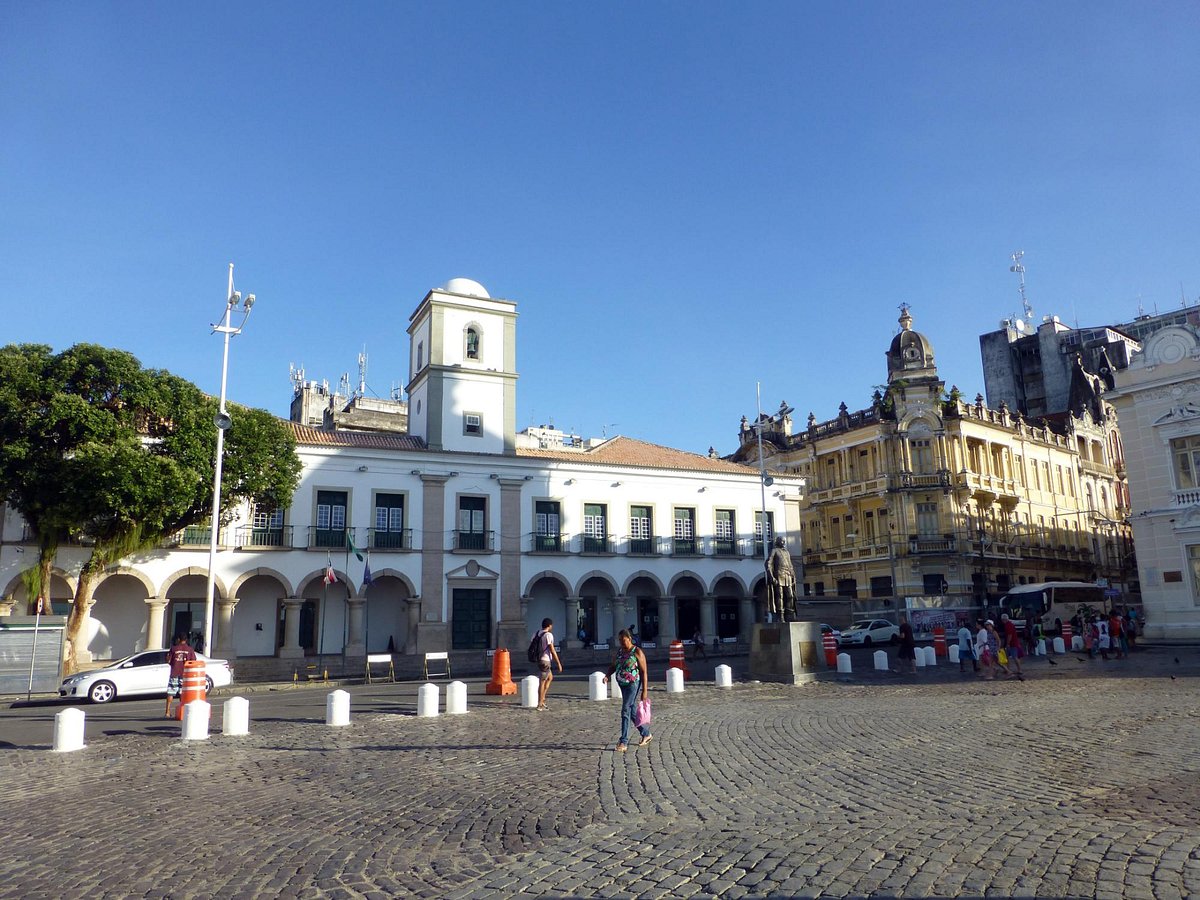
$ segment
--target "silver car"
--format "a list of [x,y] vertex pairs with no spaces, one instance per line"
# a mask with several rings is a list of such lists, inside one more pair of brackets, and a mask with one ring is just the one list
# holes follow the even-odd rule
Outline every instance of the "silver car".
[[899,627],[891,622],[881,619],[855,621],[850,627],[841,633],[841,646],[856,645],[868,646],[892,642],[898,639],[899,633]]
[[[102,668],[69,676],[60,684],[59,696],[66,698],[85,698],[94,703],[106,703],[119,696],[166,694],[170,671],[167,649],[143,651],[116,661]],[[228,686],[232,681],[232,672],[227,661],[222,659],[210,659],[197,652],[197,660],[205,663],[206,689],[211,693],[214,688]]]

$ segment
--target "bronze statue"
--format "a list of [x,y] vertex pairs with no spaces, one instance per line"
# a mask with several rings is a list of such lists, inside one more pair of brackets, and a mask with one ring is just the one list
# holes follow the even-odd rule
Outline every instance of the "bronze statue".
[[781,621],[786,621],[786,613],[790,610],[794,619],[796,612],[795,608],[796,598],[795,588],[796,582],[795,573],[789,551],[785,548],[783,537],[776,537],[769,556],[765,563],[768,585],[768,612],[780,615]]

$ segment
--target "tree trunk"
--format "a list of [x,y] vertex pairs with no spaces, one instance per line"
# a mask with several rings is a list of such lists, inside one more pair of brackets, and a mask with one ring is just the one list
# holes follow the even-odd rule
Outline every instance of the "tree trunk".
[[79,670],[80,662],[78,655],[81,645],[80,636],[86,633],[86,625],[89,620],[94,591],[105,564],[94,552],[81,568],[77,589],[68,618],[65,635],[66,643],[65,674],[74,674]]

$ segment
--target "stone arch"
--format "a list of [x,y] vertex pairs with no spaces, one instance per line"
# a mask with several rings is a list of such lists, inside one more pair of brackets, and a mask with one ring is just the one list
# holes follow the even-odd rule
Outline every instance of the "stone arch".
[[393,568],[385,568],[381,570],[372,572],[372,577],[373,581],[387,577],[394,578],[403,584],[408,595],[408,600],[419,596],[415,586],[409,577],[405,573]]
[[[27,600],[25,584],[22,578],[23,573],[34,566],[29,566],[15,574],[10,580],[4,589],[3,596],[21,600]],[[64,570],[56,566],[51,567],[51,581],[57,578],[64,582],[69,589],[70,598],[72,600],[78,587],[77,577],[71,575]],[[51,595],[53,600],[53,590]]]
[[594,579],[602,582],[609,587],[614,596],[620,593],[618,585],[608,573],[598,569],[594,569],[586,573],[578,579],[574,590],[574,594],[581,595],[587,582]]
[[146,591],[148,597],[152,597],[156,596],[155,586],[148,576],[139,570],[130,567],[117,565],[109,568],[104,571],[104,575],[105,579],[111,576],[121,575],[131,577],[140,582]]
[[700,593],[704,593],[706,589],[706,585],[704,579],[696,573],[690,570],[684,570],[675,574],[671,579],[666,593],[673,596],[678,593],[677,588],[686,581],[690,580],[693,582]]
[[944,432],[944,423],[941,418],[927,410],[919,409],[910,411],[897,423],[897,431],[907,435],[911,433],[918,438],[926,434],[933,436]]
[[[172,586],[181,579],[191,576],[201,576],[207,578],[208,574],[208,568],[192,566],[185,569],[178,570],[164,580],[159,589],[158,596],[165,597]],[[215,595],[226,598],[230,596],[219,575],[214,579],[215,587]]]
[[242,586],[253,577],[262,576],[275,579],[282,585],[285,591],[285,596],[293,596],[291,583],[283,574],[276,570],[268,567],[259,567],[243,573],[236,578],[230,589],[230,596],[236,597]]
[[659,596],[666,596],[667,593],[659,577],[653,573],[647,570],[638,570],[627,577],[624,582],[622,587],[621,594],[627,595],[633,583],[640,579],[644,579],[650,582],[654,585]]
[[566,594],[572,594],[572,587],[568,579],[559,573],[551,570],[544,570],[531,576],[526,585],[523,592],[523,596],[529,596],[533,588],[539,581],[546,580],[552,581],[560,585]]
[[[744,580],[740,574],[731,570],[724,570],[716,575],[711,582],[708,592],[714,595],[726,592],[745,597],[748,593],[747,588]],[[729,588],[724,585],[736,586],[736,593]]]

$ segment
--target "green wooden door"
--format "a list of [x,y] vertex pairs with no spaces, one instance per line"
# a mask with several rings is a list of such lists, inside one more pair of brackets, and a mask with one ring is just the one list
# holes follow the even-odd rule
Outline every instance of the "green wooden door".
[[452,650],[486,649],[489,647],[491,591],[486,589],[454,589],[452,597]]

